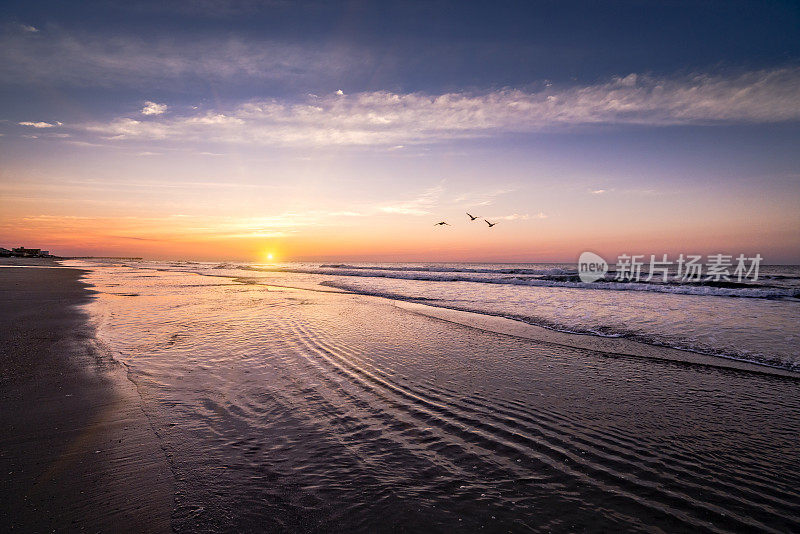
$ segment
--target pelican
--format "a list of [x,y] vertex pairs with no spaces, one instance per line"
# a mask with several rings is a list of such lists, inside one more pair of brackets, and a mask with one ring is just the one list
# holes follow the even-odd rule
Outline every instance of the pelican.
[[484,220],[490,228],[496,225],[498,223],[492,223],[485,219]]
[[474,216],[472,215],[467,212],[466,214],[469,216],[471,221],[473,221],[479,218],[480,217]]
[[446,222],[443,221],[436,223],[435,222],[434,226],[439,226],[450,225]]

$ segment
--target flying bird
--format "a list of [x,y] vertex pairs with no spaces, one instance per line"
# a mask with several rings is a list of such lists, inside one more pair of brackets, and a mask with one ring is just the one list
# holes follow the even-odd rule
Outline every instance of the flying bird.
[[496,225],[498,223],[492,223],[485,219],[484,220],[490,228]]
[[442,221],[440,222],[433,224],[436,226],[450,225],[446,222]]
[[472,215],[467,212],[466,214],[469,216],[471,221],[473,221],[479,218],[480,217],[474,216]]

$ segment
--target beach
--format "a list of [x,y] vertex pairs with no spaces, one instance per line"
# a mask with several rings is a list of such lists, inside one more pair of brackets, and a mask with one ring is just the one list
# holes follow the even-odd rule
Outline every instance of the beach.
[[[11,473],[3,519],[26,531],[34,527],[69,529],[73,523],[104,532],[122,523],[134,530],[193,532],[254,531],[287,532],[531,532],[630,531],[789,532],[800,528],[800,455],[795,444],[800,427],[800,379],[789,371],[653,346],[634,351],[632,340],[569,334],[492,316],[342,290],[328,283],[332,277],[265,279],[193,262],[65,262],[78,269],[0,268],[4,290],[25,298],[4,320],[15,329],[16,365],[3,372],[4,403],[18,409],[3,412],[3,469]],[[49,357],[45,367],[29,356]],[[79,273],[92,291],[76,281]]]
[[109,531],[169,532],[173,497],[172,476],[156,436],[142,411],[140,398],[122,366],[110,358],[105,350],[98,344],[84,314],[76,308],[91,298],[85,284],[79,282],[81,270],[60,268],[53,260],[4,260],[0,269],[0,297],[3,303],[0,314],[0,402],[0,470],[3,482],[0,486],[0,524],[4,531]]

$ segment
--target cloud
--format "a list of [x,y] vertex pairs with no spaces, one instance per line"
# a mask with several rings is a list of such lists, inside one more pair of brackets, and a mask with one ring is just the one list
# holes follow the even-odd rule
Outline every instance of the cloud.
[[78,233],[82,235],[94,235],[101,231],[106,238],[111,234],[115,238],[127,238],[141,240],[179,240],[232,239],[279,238],[298,233],[305,229],[323,226],[341,226],[332,212],[320,211],[311,211],[303,213],[285,212],[269,216],[253,217],[195,215],[178,214],[152,217],[142,216],[133,216],[112,218],[100,216],[66,216],[45,214],[10,218],[6,221],[0,222],[0,226],[34,228],[40,231],[46,231],[51,235],[61,232]]
[[20,24],[19,23],[19,27],[22,31],[30,33],[37,33],[40,31],[35,27],[30,25]]
[[[311,210],[303,213],[295,212],[286,212],[270,216],[256,217],[206,217],[202,219],[196,219],[196,225],[188,230],[201,233],[213,233],[228,237],[246,238],[251,237],[279,237],[306,227],[337,225],[337,219],[343,216],[341,212],[332,212]],[[350,213],[354,216],[359,214]]]
[[62,86],[87,87],[122,87],[151,88],[155,83],[160,87],[186,87],[187,83],[206,84],[213,81],[246,85],[261,81],[273,86],[308,87],[312,85],[339,83],[343,75],[374,65],[373,52],[367,49],[342,46],[332,49],[268,40],[207,37],[200,39],[182,39],[175,37],[144,38],[133,35],[106,35],[53,28],[46,32],[0,32],[0,79],[3,85],[26,86],[37,83]]
[[608,191],[604,189],[596,189],[598,190],[593,190],[590,192],[594,195],[601,195],[606,193]]
[[61,122],[47,123],[49,122],[36,122],[25,121],[17,123],[22,126],[28,126],[36,128],[50,128],[63,125]]
[[634,74],[587,86],[557,87],[553,85],[537,92],[508,89],[483,93],[403,94],[382,91],[320,97],[305,96],[299,101],[271,99],[244,102],[227,109],[192,111],[182,115],[165,117],[154,115],[153,120],[141,121],[125,117],[82,125],[84,131],[107,138],[122,140],[169,140],[177,142],[210,142],[282,146],[323,146],[350,145],[391,147],[519,133],[543,132],[595,125],[640,125],[653,126],[783,122],[800,120],[800,67],[748,72],[732,77],[697,75],[675,78],[658,78]]
[[101,147],[106,148],[110,148],[108,147],[114,148],[114,146],[108,144],[77,140],[67,140],[66,143],[71,145],[83,147],[90,147],[97,148]]
[[144,106],[141,110],[142,115],[160,115],[166,112],[168,106],[164,104],[160,104],[150,101],[146,101]]
[[362,217],[367,214],[359,212],[351,211],[338,211],[336,212],[332,212],[327,215],[334,217]]
[[385,213],[411,215],[417,216],[431,214],[430,210],[438,201],[445,188],[440,184],[425,190],[414,199],[392,203],[385,205],[379,206],[378,211]]
[[[114,7],[117,9],[138,12],[144,12],[152,16],[153,13],[196,17],[200,16],[218,18],[255,14],[266,9],[276,8],[283,8],[291,4],[290,0],[173,0],[169,2],[148,0],[122,3]],[[314,9],[318,3],[310,2],[303,8],[307,10]]]
[[118,235],[109,235],[108,238],[114,239],[131,240],[135,241],[156,242],[160,242],[165,241],[164,239],[150,238],[138,237]]
[[490,205],[494,203],[495,199],[500,196],[514,191],[514,189],[510,189],[498,189],[487,191],[474,191],[460,194],[460,195],[453,199],[453,202],[463,208],[471,208]]
[[509,221],[518,220],[543,219],[549,218],[548,216],[542,212],[533,215],[527,214],[521,214],[515,213],[507,215],[498,215],[485,217],[491,221],[500,220],[505,220]]
[[274,232],[252,231],[254,232],[249,232],[229,234],[222,234],[214,237],[224,239],[256,239],[279,238],[287,237],[290,234],[286,232]]

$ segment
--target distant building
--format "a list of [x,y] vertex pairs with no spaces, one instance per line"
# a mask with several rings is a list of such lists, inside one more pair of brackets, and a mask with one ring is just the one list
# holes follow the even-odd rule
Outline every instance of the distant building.
[[0,256],[4,256],[27,257],[29,258],[34,257],[52,257],[48,250],[44,250],[32,248],[21,247],[14,248],[9,251],[9,250],[0,247]]
[[0,257],[6,258],[10,256],[14,256],[18,258],[52,258],[57,257],[50,254],[50,250],[43,250],[39,248],[30,248],[20,247],[9,249],[0,247]]
[[39,249],[33,249],[27,248],[20,246],[12,249],[13,255],[19,257],[38,257],[42,251]]

